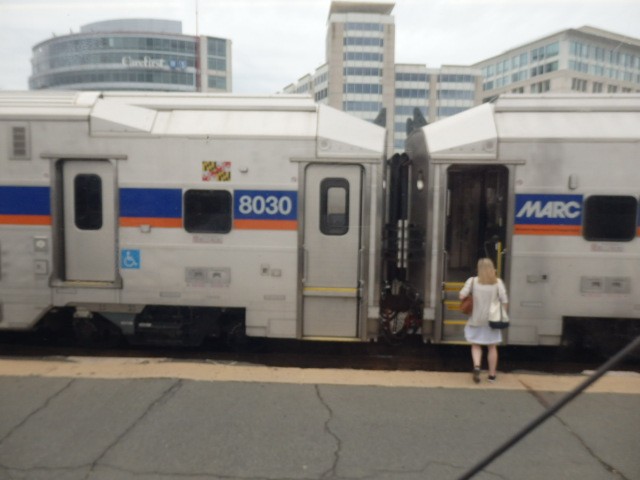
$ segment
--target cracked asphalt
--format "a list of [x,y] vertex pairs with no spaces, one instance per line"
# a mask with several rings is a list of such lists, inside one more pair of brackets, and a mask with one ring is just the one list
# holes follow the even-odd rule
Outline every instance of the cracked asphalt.
[[[503,374],[495,385],[484,382],[476,387],[468,374],[428,372],[376,372],[293,369],[152,360],[118,360],[46,359],[35,361],[0,359],[0,479],[61,480],[241,479],[246,480],[288,479],[455,480],[543,411],[582,379],[571,376]],[[603,377],[601,386],[585,393],[489,466],[474,479],[528,479],[640,480],[640,374]]]

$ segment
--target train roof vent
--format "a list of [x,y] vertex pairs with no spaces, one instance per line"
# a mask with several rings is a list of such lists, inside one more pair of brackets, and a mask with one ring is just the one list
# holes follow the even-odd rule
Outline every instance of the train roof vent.
[[11,131],[12,141],[11,158],[16,159],[25,159],[29,157],[28,130],[26,125],[22,126],[12,126],[12,133]]

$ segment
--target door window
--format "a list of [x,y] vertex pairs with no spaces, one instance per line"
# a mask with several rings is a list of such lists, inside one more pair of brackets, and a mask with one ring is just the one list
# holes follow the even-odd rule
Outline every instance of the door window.
[[327,178],[322,181],[320,191],[321,198],[320,229],[323,234],[335,236],[344,235],[349,232],[349,184],[347,180],[343,178]]
[[74,180],[75,218],[75,226],[81,230],[101,230],[103,223],[102,186],[101,178],[98,175],[92,174],[78,174]]

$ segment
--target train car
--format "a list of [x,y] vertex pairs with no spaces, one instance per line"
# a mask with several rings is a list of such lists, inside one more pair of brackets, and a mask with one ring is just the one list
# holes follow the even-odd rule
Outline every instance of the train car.
[[195,344],[210,336],[253,337],[365,341],[383,337],[395,342],[412,332],[433,343],[463,343],[464,316],[459,312],[458,291],[481,257],[492,257],[509,290],[511,323],[506,342],[514,345],[616,344],[640,332],[640,255],[639,222],[640,95],[508,95],[427,126],[418,114],[408,124],[407,150],[385,161],[385,129],[299,96],[240,97],[227,95],[70,92],[5,92],[0,95],[0,255],[0,329],[27,330],[70,318],[78,336],[91,339],[122,332],[131,342]]
[[387,261],[391,282],[409,285],[422,302],[422,334],[426,340],[443,343],[463,341],[464,317],[460,315],[457,296],[464,280],[474,274],[477,258],[488,256],[494,259],[509,291],[511,323],[507,343],[525,345],[558,345],[568,342],[617,343],[640,333],[640,239],[638,202],[640,194],[640,94],[603,95],[507,95],[457,115],[413,130],[407,141],[406,153],[396,156],[394,163],[405,166],[406,189],[404,213],[393,220],[404,226],[405,263]]
[[247,97],[217,95],[73,92],[0,92],[0,329],[29,330],[45,317],[71,317],[78,333],[88,338],[100,338],[118,329],[132,341],[194,344],[209,336],[228,335],[291,338],[368,340],[377,336],[383,198],[382,191],[385,142],[385,129],[302,97],[282,95]]

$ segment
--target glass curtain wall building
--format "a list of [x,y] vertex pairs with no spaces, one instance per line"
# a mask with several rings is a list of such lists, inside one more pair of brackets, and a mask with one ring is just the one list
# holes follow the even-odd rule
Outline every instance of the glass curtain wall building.
[[80,33],[61,36],[44,41],[33,47],[32,74],[29,80],[29,89],[173,91],[192,92],[230,92],[232,88],[231,41],[227,39],[204,36],[183,35],[181,21],[150,19],[123,19],[98,22],[82,26]]
[[640,92],[640,39],[628,37],[596,28],[586,26],[581,28],[565,30],[531,42],[477,63],[473,66],[483,71],[483,100],[487,101],[502,93],[537,93],[554,92],[603,93],[619,93]]

